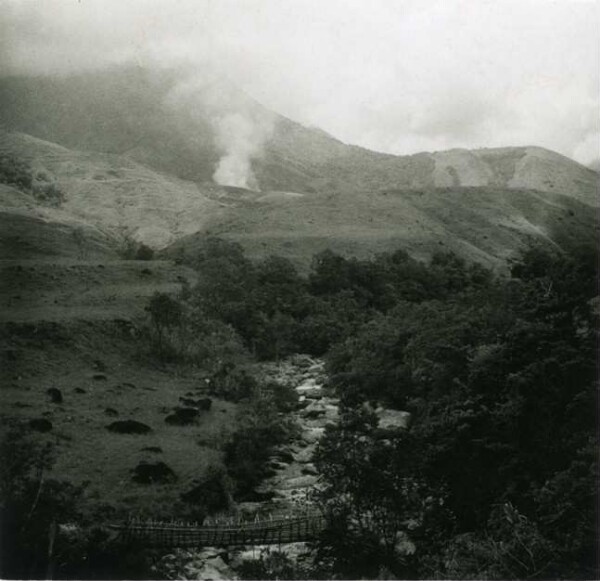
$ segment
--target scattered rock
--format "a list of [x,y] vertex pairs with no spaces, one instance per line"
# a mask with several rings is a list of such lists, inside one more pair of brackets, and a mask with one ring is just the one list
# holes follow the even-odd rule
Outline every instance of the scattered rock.
[[321,391],[314,390],[312,391],[307,391],[305,397],[308,399],[317,401],[321,400],[323,396],[320,392]]
[[309,404],[309,400],[307,400],[305,396],[300,396],[300,397],[296,405],[296,411],[300,411],[306,408]]
[[294,462],[294,457],[292,453],[289,449],[280,449],[272,456],[284,464],[290,464]]
[[141,447],[141,451],[145,451],[155,453],[162,453],[163,451],[161,447],[157,446],[147,446],[142,448]]
[[305,464],[301,471],[302,475],[310,475],[314,476],[318,474],[318,473],[313,463],[308,463],[306,464]]
[[123,382],[120,384],[123,388],[124,387],[135,389],[136,387],[133,383],[127,382]]
[[270,470],[278,471],[287,469],[288,466],[289,465],[275,460],[271,460],[268,465]]
[[212,404],[212,400],[210,398],[192,399],[193,398],[180,397],[179,400],[182,405],[186,406],[195,407],[203,411],[207,411],[211,409]]
[[301,464],[305,464],[311,462],[313,454],[313,449],[309,447],[305,447],[305,448],[298,451],[295,456],[297,462]]
[[53,424],[49,420],[42,418],[34,418],[29,421],[29,426],[34,430],[41,432],[50,432],[53,428]]
[[302,417],[303,417],[308,420],[312,420],[316,419],[325,415],[326,413],[325,409],[315,408],[308,408],[302,413]]
[[303,354],[297,354],[292,356],[291,361],[292,364],[300,368],[305,370],[310,368],[314,366],[315,362],[310,356]]
[[202,398],[198,400],[197,399],[199,409],[203,410],[204,411],[208,411],[211,409],[212,405],[212,400],[209,398]]
[[132,479],[134,481],[141,484],[162,484],[174,482],[177,478],[174,472],[168,465],[161,461],[153,463],[149,463],[142,461],[136,467],[133,471],[134,473]]
[[313,475],[304,475],[282,481],[279,487],[282,490],[287,490],[312,487],[316,481],[316,477]]
[[324,427],[311,427],[306,430],[303,434],[302,440],[308,445],[316,443],[324,434]]
[[223,580],[223,581],[237,578],[232,571],[219,555],[211,558],[207,558],[200,569],[190,566],[186,567],[185,569],[189,579],[203,579],[216,581],[219,580]]
[[389,409],[378,407],[375,412],[379,420],[378,427],[382,429],[405,429],[409,426],[411,414],[408,412]]
[[197,407],[197,403],[196,400],[190,398],[184,397],[179,397],[179,402],[184,406]]
[[192,424],[195,421],[199,414],[198,409],[194,408],[175,408],[172,414],[168,415],[165,419],[165,423],[172,425],[179,425],[179,426]]
[[52,403],[59,404],[63,403],[63,398],[62,393],[58,388],[52,387],[53,388],[48,388],[46,391],[47,395],[49,396]]
[[109,407],[106,407],[104,411],[105,415],[113,417],[115,417],[119,415],[118,411],[113,408]]
[[134,420],[121,420],[113,422],[106,427],[106,429],[112,432],[126,434],[144,434],[152,432],[152,428],[145,424],[141,422]]

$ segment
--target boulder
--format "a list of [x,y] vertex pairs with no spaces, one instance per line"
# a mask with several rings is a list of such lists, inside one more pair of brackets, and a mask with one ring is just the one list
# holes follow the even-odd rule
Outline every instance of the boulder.
[[203,579],[215,581],[223,581],[237,579],[234,573],[220,556],[208,557],[200,569],[196,569],[193,565],[185,567],[185,572],[189,579]]
[[29,425],[33,430],[41,432],[50,432],[53,428],[53,424],[49,420],[42,418],[34,418],[29,421]]
[[63,399],[62,392],[57,388],[53,387],[47,389],[46,392],[50,399],[52,403],[59,404],[63,403]]
[[187,407],[185,408],[174,408],[173,412],[165,418],[165,422],[170,425],[175,425],[180,426],[193,424],[199,414],[198,409],[194,408]]
[[305,448],[298,451],[296,455],[296,462],[302,464],[306,464],[312,461],[312,457],[314,452],[312,448],[305,447]]
[[291,357],[291,364],[302,369],[308,369],[315,365],[315,361],[309,356],[304,354],[296,354]]
[[74,392],[80,394],[85,394],[86,392],[86,390],[82,388],[78,387],[76,387],[75,389],[74,387]]
[[115,433],[128,434],[144,434],[152,432],[152,428],[145,424],[141,422],[134,420],[120,420],[112,423],[105,427],[108,430]]
[[324,432],[324,427],[311,427],[303,432],[302,440],[309,445],[315,443],[323,436]]
[[179,397],[179,401],[181,405],[186,406],[193,407],[197,407],[197,403],[196,400],[186,397]]
[[281,463],[286,464],[290,464],[294,462],[294,457],[292,453],[289,449],[284,448],[276,451],[272,456],[281,462]]
[[389,409],[378,407],[375,412],[379,420],[378,427],[385,430],[396,429],[405,429],[409,426],[411,414],[409,412]]
[[106,374],[102,373],[95,373],[92,375],[92,379],[96,381],[106,381],[107,379],[107,378]]
[[152,463],[141,461],[133,471],[132,481],[142,484],[164,484],[173,482],[178,479],[173,471],[168,465],[161,461]]
[[211,409],[212,405],[212,400],[209,398],[202,398],[197,400],[197,404],[200,410],[204,411],[208,411]]
[[197,408],[203,411],[210,411],[212,404],[212,400],[209,398],[204,398],[196,399],[185,397],[180,397],[179,399],[180,403],[184,406],[193,407]]
[[106,407],[104,411],[105,415],[112,417],[115,417],[119,415],[118,411],[113,408],[109,407]]
[[312,487],[315,483],[317,479],[315,475],[303,475],[297,477],[282,481],[279,487],[282,490],[287,490]]
[[301,471],[302,475],[310,475],[314,476],[318,474],[318,473],[313,463],[306,463],[303,467]]

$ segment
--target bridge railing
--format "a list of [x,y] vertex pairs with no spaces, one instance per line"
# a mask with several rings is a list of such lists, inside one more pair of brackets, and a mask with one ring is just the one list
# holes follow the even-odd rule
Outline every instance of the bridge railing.
[[175,547],[210,546],[231,546],[273,544],[278,544],[314,540],[325,527],[326,519],[320,512],[300,516],[292,516],[287,518],[265,519],[246,522],[217,524],[210,526],[200,526],[182,523],[167,523],[152,521],[138,521],[134,520],[124,523],[108,525],[112,530],[118,533],[119,538],[126,540],[133,540],[148,546]]

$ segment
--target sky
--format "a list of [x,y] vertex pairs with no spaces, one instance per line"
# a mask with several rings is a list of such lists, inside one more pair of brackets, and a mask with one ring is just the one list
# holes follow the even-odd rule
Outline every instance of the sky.
[[0,74],[64,74],[131,62],[150,67],[188,66],[200,75],[209,70],[228,78],[265,106],[306,125],[319,127],[345,142],[400,155],[462,147],[467,148],[530,145],[547,147],[586,164],[600,157],[600,0],[0,0]]

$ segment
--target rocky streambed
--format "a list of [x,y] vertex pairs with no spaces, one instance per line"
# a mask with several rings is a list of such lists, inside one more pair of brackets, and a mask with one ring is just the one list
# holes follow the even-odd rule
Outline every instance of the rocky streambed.
[[[266,499],[259,502],[245,502],[237,504],[237,511],[242,514],[277,514],[303,511],[310,508],[311,493],[318,484],[318,474],[312,462],[312,456],[327,424],[337,421],[339,400],[324,388],[326,378],[323,361],[301,356],[266,366],[265,372],[271,381],[294,389],[298,397],[298,405],[290,414],[297,423],[298,431],[294,438],[284,446],[275,450],[269,461],[270,475],[256,489],[256,497]],[[207,547],[200,550],[177,550],[163,557],[159,565],[159,573],[171,579],[238,579],[236,572],[245,562],[253,560],[273,550],[281,551],[297,562],[310,560],[310,552],[305,543],[291,543],[279,546],[256,546],[245,549],[234,549]]]
[[280,364],[276,380],[285,384],[295,383],[294,388],[298,397],[298,408],[291,413],[299,429],[297,436],[285,446],[276,451],[269,462],[274,475],[263,481],[256,492],[267,497],[272,495],[272,499],[262,503],[262,510],[272,510],[276,512],[287,512],[306,509],[310,502],[310,493],[318,483],[317,471],[312,463],[312,457],[318,442],[325,430],[325,425],[337,421],[339,400],[331,394],[327,393],[323,386],[326,380],[322,361],[305,360],[305,366],[299,369],[296,364]]
[[[326,386],[326,377],[323,361],[305,356],[295,356],[282,362],[266,364],[263,369],[267,380],[295,390],[298,401],[294,410],[290,412],[298,427],[296,435],[285,445],[275,450],[269,461],[270,475],[255,490],[257,502],[241,502],[235,507],[238,513],[246,516],[257,515],[300,513],[311,508],[311,494],[319,484],[319,477],[312,460],[316,448],[328,424],[337,422],[339,410],[339,400]],[[167,579],[209,579],[218,580],[239,579],[237,572],[244,565],[274,551],[285,553],[295,565],[310,565],[312,555],[306,542],[257,546],[238,549],[213,547],[206,547],[201,550],[178,550],[164,557],[160,562],[158,572]],[[384,434],[389,430],[406,429],[410,420],[410,413],[380,407],[374,410],[378,418],[378,426]],[[402,549],[408,553],[416,550],[409,540],[401,539]]]

